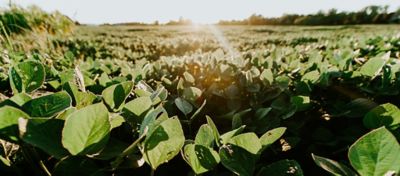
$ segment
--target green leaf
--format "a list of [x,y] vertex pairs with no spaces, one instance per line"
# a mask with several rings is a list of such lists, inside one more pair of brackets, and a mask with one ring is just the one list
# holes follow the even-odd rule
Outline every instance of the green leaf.
[[194,120],[200,113],[205,106],[206,104],[206,100],[204,100],[201,106],[194,112],[190,118],[190,120]]
[[0,137],[3,139],[8,140],[13,142],[17,142],[18,140],[19,135],[18,128],[18,120],[19,118],[23,118],[25,119],[29,118],[29,115],[18,109],[10,106],[5,106],[0,108]]
[[393,134],[384,127],[381,127],[370,132],[363,136],[359,139],[350,147],[348,155],[351,164],[356,171],[362,176],[381,176],[387,173],[392,172],[396,174],[400,174],[400,146]]
[[71,107],[67,109],[66,110],[59,114],[55,117],[57,119],[66,120],[68,116],[75,112],[76,111],[78,110],[74,107]]
[[175,99],[175,103],[178,109],[186,116],[190,113],[192,112],[193,108],[193,107],[190,103],[183,99],[178,97],[178,98]]
[[63,89],[69,93],[72,98],[73,103],[77,109],[80,109],[89,105],[90,105],[96,100],[97,96],[90,92],[80,92],[78,88],[74,83],[68,82],[64,84]]
[[183,75],[185,79],[188,83],[192,83],[192,85],[195,81],[194,77],[189,73],[188,72],[184,72]]
[[103,72],[99,78],[98,80],[100,85],[104,87],[108,86],[107,85],[107,83],[111,82],[111,80],[106,73]]
[[64,149],[61,143],[61,134],[64,123],[64,120],[54,119],[42,119],[36,118],[38,119],[20,119],[19,122],[20,135],[23,141],[32,145],[39,148],[50,155],[56,157],[54,158],[60,159],[68,155],[68,150]]
[[303,176],[303,172],[300,165],[294,160],[289,160],[285,159],[287,160],[281,160],[273,163],[267,166],[262,168],[258,173],[257,176],[267,176],[265,175],[272,176]]
[[25,92],[29,93],[41,87],[45,79],[45,71],[44,67],[41,63],[34,61],[27,61],[18,64],[10,69],[9,73],[10,81],[10,85],[12,89],[14,94]]
[[103,98],[105,103],[112,109],[117,111],[121,109],[123,106],[126,99],[132,90],[133,88],[134,83],[131,81],[126,81],[128,82],[124,82],[117,84],[113,85],[105,89],[102,93]]
[[116,113],[114,113],[110,115],[110,119],[111,129],[117,128],[118,127],[122,125],[125,121],[124,117],[123,117],[120,115]]
[[378,75],[381,71],[383,67],[386,63],[390,56],[390,52],[387,53],[383,55],[379,55],[376,57],[370,59],[364,64],[360,67],[360,74],[364,76],[371,77],[371,79],[372,79]]
[[0,159],[1,163],[8,167],[12,166],[11,165],[10,159],[9,161],[7,158],[6,158],[0,155]]
[[256,162],[258,158],[257,156],[240,147],[233,145],[225,145],[219,149],[219,155],[220,157],[222,165],[237,175],[244,176],[252,176],[255,169]]
[[11,101],[15,103],[19,106],[23,106],[23,104],[24,104],[32,99],[28,94],[24,93],[19,93],[15,95],[10,98]]
[[98,97],[94,94],[90,92],[78,92],[76,98],[76,107],[77,109],[81,109],[82,108],[90,105],[94,103],[97,98]]
[[101,103],[91,105],[81,109],[75,112],[68,117],[65,122],[64,128],[62,132],[62,143],[65,148],[73,155],[80,155],[96,153],[97,152],[104,147],[108,140],[111,126],[109,120],[109,114],[106,107]]
[[307,96],[295,96],[291,97],[291,102],[297,107],[297,111],[302,111],[307,110],[310,106],[310,98]]
[[365,127],[373,129],[374,128],[378,128],[382,126],[386,126],[386,127],[394,130],[395,129],[399,127],[400,123],[400,110],[395,105],[388,103],[377,106],[377,107],[374,108],[366,114],[363,120],[363,122]]
[[29,101],[22,106],[22,109],[26,112],[32,117],[51,117],[64,110],[70,107],[71,105],[71,99],[68,93],[64,91],[60,92],[59,92],[52,94],[33,99]]
[[141,123],[143,119],[146,114],[145,113],[149,111],[151,109],[152,105],[152,101],[150,97],[144,96],[145,97],[140,97],[133,99],[135,100],[130,101],[124,106],[123,111],[126,115],[122,115],[128,119],[126,120],[132,123]]
[[183,90],[182,98],[191,102],[195,102],[197,99],[201,97],[202,93],[203,92],[199,89],[195,87],[188,87]]
[[376,107],[377,105],[374,101],[364,98],[357,98],[346,105],[347,112],[346,116],[351,117],[362,117],[368,112],[372,109]]
[[303,75],[303,78],[302,76],[301,81],[306,82],[307,82],[314,84],[318,82],[316,81],[318,81],[320,77],[320,73],[316,70],[309,72]]
[[238,128],[243,125],[243,122],[241,116],[237,114],[235,114],[232,119],[232,129],[234,129]]
[[66,70],[60,73],[59,75],[61,82],[61,84],[64,84],[69,82],[74,81],[75,75],[74,77],[75,73],[73,69],[71,70]]
[[162,87],[160,87],[150,95],[151,100],[152,98],[153,105],[156,105],[166,100],[168,96],[168,92],[165,88],[161,86]]
[[291,80],[286,76],[278,76],[277,78],[276,76],[276,80],[275,78],[277,84],[281,90],[285,90],[287,89],[289,85]]
[[153,131],[151,130],[155,129],[153,128],[159,124],[155,124],[157,117],[164,112],[165,112],[164,108],[160,106],[159,105],[156,109],[152,109],[149,111],[148,111],[143,120],[141,123],[139,131],[140,135],[142,135],[143,134],[146,127],[149,128],[149,131]]
[[286,127],[280,127],[268,131],[263,135],[260,138],[260,143],[262,144],[262,148],[265,149],[267,148],[280,138],[282,137],[286,130]]
[[274,79],[272,71],[270,69],[266,69],[261,73],[260,78],[260,80],[264,82],[265,85],[271,85],[273,83]]
[[185,140],[181,124],[180,125],[179,119],[175,118],[171,118],[164,121],[158,126],[150,133],[150,131],[148,135],[143,143],[143,155],[146,162],[151,166],[153,170],[156,170],[158,166],[162,164],[167,162],[177,155],[184,144]]
[[218,153],[211,148],[203,146],[204,145],[189,144],[184,147],[184,154],[185,160],[191,167],[196,174],[201,174],[213,169],[220,161],[220,157],[219,157]]
[[220,140],[222,143],[223,144],[227,144],[230,139],[234,136],[239,134],[244,130],[245,126],[246,125],[243,125],[238,128],[225,133],[220,136]]
[[212,119],[208,116],[206,116],[207,122],[207,123],[211,128],[212,129],[215,141],[215,142],[217,145],[218,146],[220,145],[219,141],[220,137],[220,134],[217,128]]
[[255,155],[259,153],[262,147],[260,141],[260,140],[255,133],[244,133],[235,136],[230,139],[228,143],[229,143],[242,148]]
[[215,140],[214,137],[213,131],[210,125],[206,124],[203,124],[199,129],[196,135],[195,140],[195,144],[198,144],[203,145],[208,147],[212,147],[214,140]]
[[326,158],[322,157],[312,154],[312,157],[315,163],[320,167],[334,175],[339,176],[357,176],[357,174],[352,170],[345,165],[342,164],[336,161]]

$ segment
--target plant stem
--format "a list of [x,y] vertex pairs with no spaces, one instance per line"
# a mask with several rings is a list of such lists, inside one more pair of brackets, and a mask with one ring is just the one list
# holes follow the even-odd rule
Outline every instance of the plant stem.
[[39,164],[42,169],[46,174],[47,176],[51,176],[51,174],[45,165],[42,160],[39,160]]

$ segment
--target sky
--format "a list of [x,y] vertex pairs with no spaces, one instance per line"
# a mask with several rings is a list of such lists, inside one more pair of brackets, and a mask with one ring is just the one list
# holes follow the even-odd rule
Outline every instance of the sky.
[[[355,11],[360,9],[369,5],[390,5],[389,10],[394,10],[400,7],[400,0],[140,0],[47,0],[12,0],[12,2],[24,7],[34,4],[49,12],[57,10],[68,16],[74,20],[87,24],[119,23],[122,22],[143,22],[150,23],[156,20],[163,23],[172,20],[177,20],[180,16],[198,23],[214,23],[220,20],[244,19],[255,13],[268,17],[275,17],[280,16],[285,13],[291,13],[306,14],[318,12],[320,10],[328,10],[332,8],[336,8],[340,11]],[[9,0],[0,0],[0,7],[7,7]]]

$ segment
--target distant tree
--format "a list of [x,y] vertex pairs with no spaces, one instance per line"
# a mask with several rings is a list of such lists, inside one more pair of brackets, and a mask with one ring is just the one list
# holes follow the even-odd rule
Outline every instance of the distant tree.
[[354,12],[340,12],[336,9],[331,9],[327,11],[318,11],[317,13],[305,15],[293,14],[285,14],[280,17],[274,18],[267,18],[257,14],[253,14],[248,18],[243,20],[221,21],[217,24],[224,25],[236,25],[240,24],[255,25],[338,25],[361,24],[379,24],[400,23],[400,8],[394,12],[388,12],[389,6],[382,6],[372,5],[364,8],[358,11]]

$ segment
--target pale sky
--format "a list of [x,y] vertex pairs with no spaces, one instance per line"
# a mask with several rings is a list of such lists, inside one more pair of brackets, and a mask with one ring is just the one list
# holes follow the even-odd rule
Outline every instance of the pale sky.
[[[244,19],[255,13],[270,17],[280,16],[285,13],[298,13],[303,14],[314,13],[320,10],[327,10],[332,8],[336,8],[340,11],[351,11],[358,10],[369,5],[390,5],[390,11],[400,7],[400,0],[141,0],[143,1],[135,0],[11,0],[22,6],[34,4],[47,11],[52,11],[57,10],[77,21],[82,23],[97,24],[107,23],[130,22],[134,21],[145,22],[151,22],[158,20],[161,22],[166,22],[172,19],[175,20],[182,16],[183,17],[198,23],[212,23],[217,22],[221,19],[227,20],[236,19]],[[6,7],[9,0],[0,0],[0,7]]]

